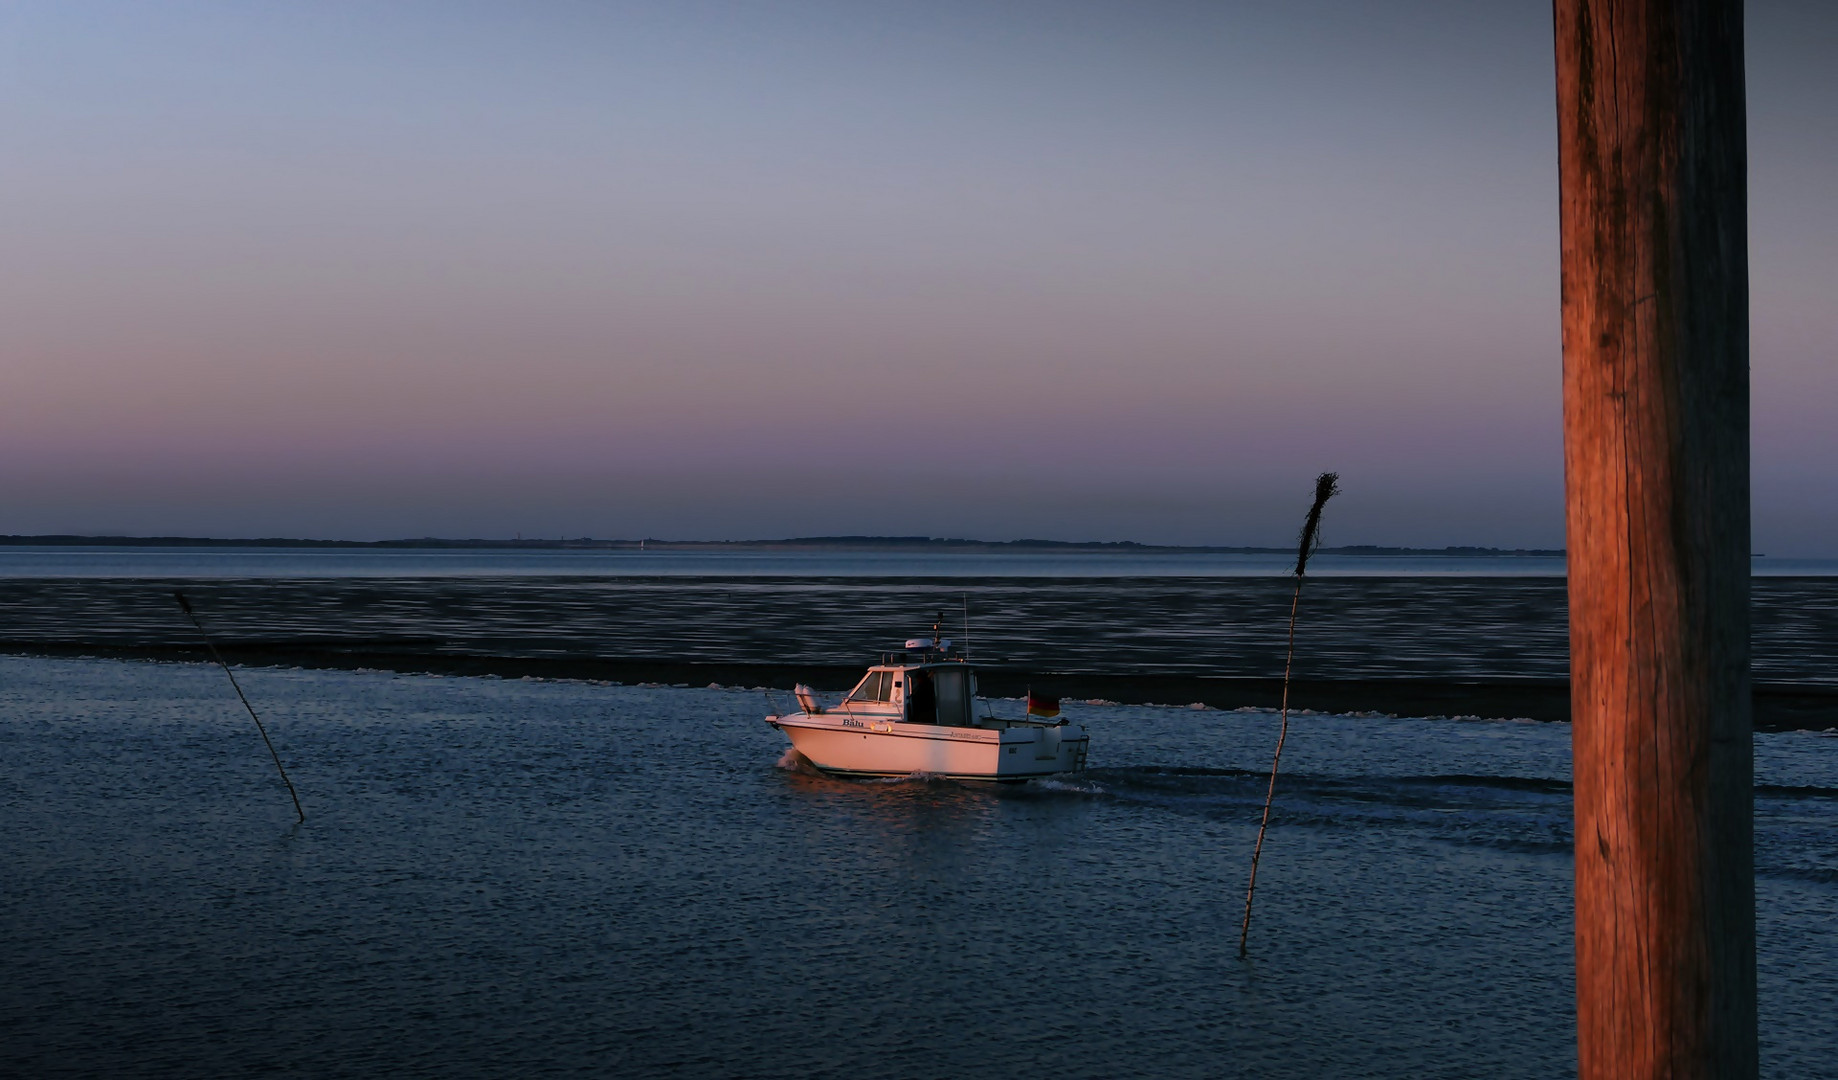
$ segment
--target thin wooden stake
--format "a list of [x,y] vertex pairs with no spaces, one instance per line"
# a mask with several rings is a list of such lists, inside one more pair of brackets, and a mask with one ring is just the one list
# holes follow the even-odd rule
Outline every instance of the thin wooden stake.
[[1270,815],[1278,769],[1287,731],[1288,697],[1294,650],[1296,618],[1306,564],[1319,539],[1319,521],[1325,502],[1338,492],[1338,473],[1323,473],[1317,478],[1315,496],[1300,536],[1298,558],[1295,573],[1296,578],[1288,629],[1288,642],[1281,702],[1281,723],[1260,827],[1254,850],[1238,952],[1240,958],[1245,957],[1258,865]]
[[181,608],[199,632],[212,656],[228,676],[234,690],[250,715],[269,750],[279,773],[292,798],[300,823],[304,822],[305,816],[296,792],[260,719],[242,691],[230,668],[220,655],[183,593],[176,590],[173,594]]

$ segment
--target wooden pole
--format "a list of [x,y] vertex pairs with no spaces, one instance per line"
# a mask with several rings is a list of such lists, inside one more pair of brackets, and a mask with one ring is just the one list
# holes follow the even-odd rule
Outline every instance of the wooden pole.
[[1574,766],[1578,1050],[1582,1078],[1751,1077],[1757,1074],[1749,634],[1749,423],[1743,14],[1741,0],[1555,0],[1561,191],[1564,410]]

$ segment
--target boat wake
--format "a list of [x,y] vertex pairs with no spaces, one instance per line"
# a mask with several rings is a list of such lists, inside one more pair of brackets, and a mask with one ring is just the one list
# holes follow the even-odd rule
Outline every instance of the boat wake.
[[[1294,828],[1420,831],[1452,843],[1540,853],[1566,853],[1571,843],[1568,783],[1536,779],[1463,775],[1397,777],[1290,774],[1279,778],[1272,824]],[[1172,766],[1097,768],[1081,774],[1031,780],[1024,791],[1037,797],[1083,799],[1129,808],[1255,824],[1270,780],[1267,772],[1239,769]]]
[[[1447,844],[1566,858],[1573,847],[1570,782],[1557,778],[1453,772],[1410,775],[1356,775],[1286,774],[1279,778],[1272,818],[1274,827],[1311,830],[1406,833]],[[1174,814],[1256,826],[1269,775],[1261,770],[1152,765],[1106,768],[1039,778],[1011,786],[963,783],[925,772],[878,778],[845,778],[825,774],[794,749],[787,749],[776,764],[801,779],[821,780],[826,790],[855,790],[865,796],[947,789],[1004,801],[1015,799],[1115,808],[1127,813]],[[1821,832],[1803,829],[1801,807],[1838,798],[1838,790],[1825,785],[1757,785],[1758,813],[1774,829],[1797,837],[1797,843],[1758,851],[1757,874],[1828,885],[1838,881],[1832,850]]]
[[787,747],[775,764],[777,769],[804,775],[819,776],[825,775],[794,747]]
[[891,785],[913,784],[918,785],[949,784],[955,785],[957,782],[949,778],[922,771],[916,771],[902,776],[872,777],[859,778],[861,782],[874,784]]
[[[1453,773],[1396,776],[1285,774],[1279,777],[1271,820],[1273,827],[1328,831],[1406,833],[1460,847],[1473,847],[1566,858],[1574,847],[1571,782],[1562,778]],[[1269,780],[1267,771],[1171,766],[1097,768],[1080,774],[1036,779],[1004,796],[1064,800],[1135,811],[1198,817],[1255,828]],[[1809,827],[1812,804],[1838,799],[1838,788],[1820,785],[1757,784],[1755,810],[1771,836],[1786,836],[1791,842],[1758,846],[1756,872],[1763,878],[1785,878],[1825,885],[1838,883],[1838,853],[1821,827]]]
[[1082,796],[1102,796],[1111,795],[1110,791],[1097,781],[1088,778],[1083,774],[1075,774],[1068,776],[1058,776],[1032,779],[1027,782],[1026,790]]

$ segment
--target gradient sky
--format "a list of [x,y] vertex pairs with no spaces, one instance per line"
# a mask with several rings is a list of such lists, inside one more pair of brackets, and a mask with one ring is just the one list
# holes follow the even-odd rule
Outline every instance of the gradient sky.
[[[1032,3],[58,3],[0,6],[0,531],[374,538],[429,535],[733,538],[879,533],[1235,544],[1287,541],[1321,468],[1343,473],[1327,542],[1555,546],[1562,544],[1556,139],[1549,2]],[[1838,3],[1748,3],[1756,549],[1775,554],[1838,555]]]

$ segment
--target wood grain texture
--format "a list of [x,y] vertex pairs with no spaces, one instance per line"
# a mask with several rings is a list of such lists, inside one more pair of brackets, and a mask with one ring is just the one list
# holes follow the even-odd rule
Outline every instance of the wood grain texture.
[[1752,1077],[1757,1072],[1749,632],[1749,409],[1742,5],[1734,0],[1557,0],[1555,7],[1560,142],[1565,444],[1576,825],[1576,925],[1579,1064],[1583,1078]]

